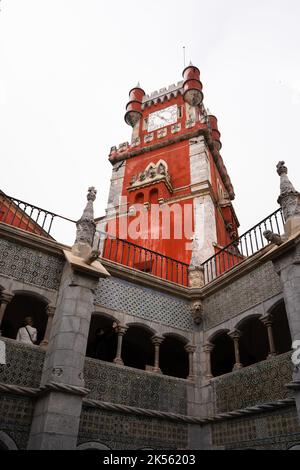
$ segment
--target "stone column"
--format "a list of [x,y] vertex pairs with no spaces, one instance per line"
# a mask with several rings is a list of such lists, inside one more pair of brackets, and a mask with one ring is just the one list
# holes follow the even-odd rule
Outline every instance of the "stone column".
[[0,309],[0,337],[1,335],[1,325],[7,306],[11,301],[14,296],[15,295],[8,292],[3,291],[1,292],[0,301],[1,302]]
[[86,349],[90,325],[91,316],[94,310],[94,304],[95,292],[100,278],[108,278],[109,274],[97,259],[97,253],[92,252],[92,245],[95,229],[95,223],[93,217],[93,202],[96,196],[96,190],[91,186],[87,196],[88,202],[81,218],[77,223],[76,241],[71,250],[63,250],[66,260],[62,275],[55,314],[51,331],[43,369],[40,387],[41,393],[36,400],[28,444],[28,449],[44,450],[72,450],[76,449],[83,397],[89,392],[85,387],[83,372],[84,368]]
[[233,330],[233,331],[228,333],[228,334],[233,340],[234,344],[235,358],[235,362],[233,370],[239,369],[243,367],[243,366],[240,360],[239,340],[241,336],[241,332],[238,330]]
[[205,378],[209,380],[213,378],[211,367],[211,353],[214,348],[214,344],[208,342],[203,345],[203,351],[205,352],[206,358],[206,365]]
[[118,325],[116,329],[116,330],[118,337],[117,349],[116,356],[113,362],[117,364],[122,365],[124,364],[122,358],[122,347],[123,337],[125,334],[128,328],[122,325]]
[[159,359],[160,346],[164,339],[163,337],[155,336],[154,335],[151,339],[153,344],[154,344],[155,352],[154,365],[153,372],[161,372],[160,368]]
[[189,356],[189,374],[186,380],[193,381],[195,380],[194,367],[194,353],[196,349],[196,346],[191,344],[187,344],[185,347],[185,349]]
[[299,361],[300,333],[300,255],[300,235],[295,242],[297,247],[291,247],[289,251],[283,254],[277,259],[273,261],[275,268],[280,275],[288,321],[291,334],[292,342],[291,348],[295,348],[295,352],[292,356],[292,359],[294,366],[292,383],[288,385],[294,392],[299,421],[300,423],[300,365]]
[[272,329],[273,320],[272,316],[271,314],[264,317],[260,318],[261,322],[266,326],[268,335],[269,347],[269,352],[268,357],[271,357],[276,356],[275,343],[274,344],[273,327]]
[[41,341],[40,346],[44,348],[48,347],[50,335],[52,327],[53,319],[55,312],[56,307],[54,306],[48,305],[46,311],[48,317],[46,329],[43,340]]

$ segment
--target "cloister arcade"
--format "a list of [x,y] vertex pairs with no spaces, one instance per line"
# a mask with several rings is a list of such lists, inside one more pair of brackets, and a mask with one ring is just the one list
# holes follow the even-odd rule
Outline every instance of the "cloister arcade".
[[290,351],[292,342],[284,302],[282,299],[273,305],[265,315],[254,314],[240,320],[232,330],[223,328],[213,334],[203,346],[203,350],[206,354],[206,371],[205,375],[209,379],[213,377],[217,377],[241,368],[246,367],[264,360],[270,357]]

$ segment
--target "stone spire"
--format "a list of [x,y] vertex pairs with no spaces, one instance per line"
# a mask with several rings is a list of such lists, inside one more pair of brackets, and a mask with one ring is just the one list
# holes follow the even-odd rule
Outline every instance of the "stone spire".
[[278,198],[278,202],[282,208],[285,221],[286,229],[288,235],[292,234],[296,228],[300,228],[300,193],[296,191],[294,187],[290,181],[287,175],[288,171],[284,161],[280,161],[277,165],[277,172],[280,177],[280,195]]
[[95,202],[97,190],[93,187],[88,187],[87,201],[88,201],[81,217],[76,224],[77,229],[76,232],[76,238],[75,243],[72,248],[72,253],[76,256],[80,257],[85,258],[91,254],[92,248],[93,240],[96,228],[96,224],[94,220],[94,215],[93,204],[94,200]]

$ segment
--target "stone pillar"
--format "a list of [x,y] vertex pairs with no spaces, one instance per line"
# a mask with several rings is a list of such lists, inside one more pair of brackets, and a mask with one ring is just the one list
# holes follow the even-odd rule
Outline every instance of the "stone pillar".
[[266,326],[268,335],[269,347],[269,352],[268,357],[272,357],[276,355],[275,345],[274,340],[272,324],[273,324],[273,319],[271,314],[267,315],[267,316],[260,318],[261,322]]
[[82,404],[82,399],[89,392],[85,387],[83,374],[87,342],[91,316],[94,310],[94,293],[98,285],[99,279],[110,275],[98,260],[96,254],[91,249],[95,231],[95,223],[93,219],[93,202],[96,196],[96,190],[91,186],[87,196],[88,202],[81,218],[77,223],[76,241],[71,250],[63,250],[66,260],[63,271],[59,290],[55,315],[51,331],[43,369],[40,388],[41,392],[36,401],[28,444],[28,449],[45,450],[72,450],[76,449]]
[[185,349],[189,356],[189,374],[186,380],[193,381],[195,380],[194,367],[194,353],[196,349],[196,346],[191,344],[187,344],[185,347]]
[[46,311],[48,317],[46,329],[43,340],[41,341],[40,346],[44,348],[48,347],[50,335],[52,327],[53,319],[55,312],[56,307],[54,306],[48,305]]
[[123,337],[125,334],[128,328],[124,326],[120,325],[118,325],[116,329],[116,330],[118,337],[117,349],[116,356],[113,362],[117,364],[122,365],[124,364],[122,358],[122,347]]
[[163,337],[155,336],[154,335],[151,339],[153,344],[154,344],[155,352],[154,365],[153,372],[161,372],[160,368],[159,359],[160,346],[164,339]]
[[208,342],[203,345],[203,351],[205,352],[206,358],[206,367],[205,376],[207,380],[209,380],[213,378],[211,367],[211,353],[214,348],[214,344]]
[[235,362],[233,370],[239,369],[243,367],[243,366],[240,360],[239,340],[241,336],[241,332],[238,330],[233,330],[233,331],[228,333],[228,334],[233,340],[234,344],[235,358]]
[[11,301],[14,296],[15,295],[8,292],[3,291],[1,292],[0,301],[1,302],[0,309],[0,337],[1,335],[1,325],[7,306]]
[[299,358],[300,336],[300,234],[295,241],[296,246],[292,246],[288,252],[284,253],[275,260],[273,260],[276,270],[280,275],[288,321],[291,334],[292,342],[291,348],[293,347],[296,351],[292,358],[294,365],[293,379],[292,383],[288,385],[294,392],[299,421],[300,423],[300,369]]

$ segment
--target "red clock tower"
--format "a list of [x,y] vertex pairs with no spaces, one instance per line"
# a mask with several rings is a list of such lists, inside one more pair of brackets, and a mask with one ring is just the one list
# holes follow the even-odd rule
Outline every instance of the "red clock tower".
[[[132,135],[131,144],[127,142],[111,148],[109,159],[113,166],[111,185],[105,222],[107,232],[119,238],[185,263],[200,264],[232,241],[237,235],[238,221],[231,202],[234,198],[234,191],[220,153],[221,143],[216,117],[208,113],[203,104],[203,95],[199,69],[191,64],[183,70],[183,81],[147,95],[139,84],[129,92],[129,101],[126,107],[125,122],[132,127]],[[139,270],[138,261],[135,266]]]

